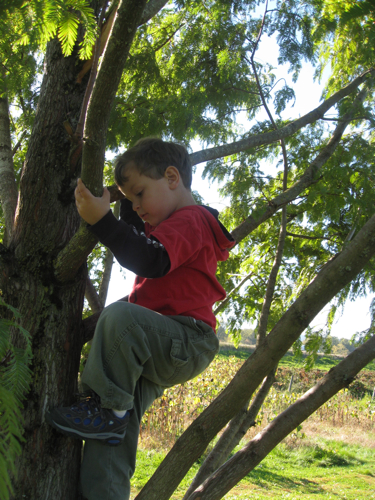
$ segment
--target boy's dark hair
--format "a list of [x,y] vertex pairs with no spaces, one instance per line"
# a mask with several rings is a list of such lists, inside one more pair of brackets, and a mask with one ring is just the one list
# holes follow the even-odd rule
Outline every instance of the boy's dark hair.
[[149,137],[138,140],[136,144],[116,159],[115,166],[115,180],[117,185],[121,186],[127,181],[126,170],[130,165],[135,166],[140,174],[145,175],[154,179],[159,179],[163,177],[166,169],[170,166],[176,167],[179,172],[185,188],[190,189],[192,181],[192,169],[189,154],[184,146],[171,142],[166,142],[158,138],[153,137]]

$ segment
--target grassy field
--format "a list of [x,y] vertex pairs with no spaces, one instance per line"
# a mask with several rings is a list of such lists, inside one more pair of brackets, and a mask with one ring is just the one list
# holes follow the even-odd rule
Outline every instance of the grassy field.
[[[342,391],[322,407],[303,424],[302,429],[289,435],[265,460],[223,498],[227,500],[268,499],[272,498],[283,499],[375,499],[375,401],[370,398],[375,382],[375,366],[372,362],[360,375],[349,390]],[[143,421],[136,471],[133,480],[132,499],[148,480],[176,439],[191,422],[227,384],[249,354],[248,350],[221,351],[207,371],[195,380],[168,390],[150,409]],[[257,426],[250,429],[243,441],[242,445],[257,434],[265,425],[310,387],[340,360],[329,356],[321,357],[313,370],[306,372],[301,361],[295,360],[291,355],[285,357],[279,367],[276,381],[258,417]],[[200,466],[196,463],[172,498],[176,500],[180,499]],[[294,379],[292,390],[288,391],[291,375]]]
[[[375,457],[374,448],[364,446],[356,444],[349,444],[339,441],[317,438],[297,446],[293,446],[283,443],[273,450],[259,466],[247,476],[230,492],[223,498],[227,500],[270,499],[331,499],[375,499]],[[132,499],[163,459],[165,453],[154,451],[147,451],[141,449],[138,456],[137,467],[133,484],[134,488]],[[179,489],[171,498],[175,499],[182,499],[185,490],[199,468],[197,464],[189,473]]]

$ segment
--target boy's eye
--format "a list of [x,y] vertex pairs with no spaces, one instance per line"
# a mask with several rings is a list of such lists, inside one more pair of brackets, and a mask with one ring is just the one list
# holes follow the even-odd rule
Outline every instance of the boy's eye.
[[137,193],[136,196],[139,197],[141,196],[143,191],[141,191]]

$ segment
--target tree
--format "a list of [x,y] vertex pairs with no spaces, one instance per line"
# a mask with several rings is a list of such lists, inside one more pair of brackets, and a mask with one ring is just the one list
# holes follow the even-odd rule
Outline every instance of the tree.
[[[225,391],[185,432],[138,498],[168,499],[186,472],[220,430],[247,405],[253,393],[324,306],[336,297],[325,332],[311,332],[311,354],[317,351],[337,308],[348,297],[372,290],[375,223],[373,212],[373,92],[374,64],[371,43],[373,35],[373,12],[365,1],[359,14],[351,1],[334,4],[315,1],[279,1],[271,10],[266,3],[261,17],[253,11],[258,2],[230,0],[202,1],[125,0],[117,2],[75,0],[20,1],[3,3],[1,23],[2,62],[0,106],[0,190],[3,243],[0,247],[0,288],[4,301],[20,311],[19,325],[29,332],[32,340],[32,382],[24,402],[24,441],[14,482],[14,498],[76,498],[81,444],[57,435],[44,421],[47,407],[71,403],[76,387],[81,348],[91,337],[103,304],[88,278],[86,262],[97,242],[75,212],[73,192],[78,175],[95,195],[101,195],[106,151],[129,145],[142,136],[154,134],[188,143],[198,138],[206,149],[190,153],[194,166],[206,161],[205,174],[220,180],[231,205],[221,214],[238,243],[229,261],[219,268],[219,278],[229,293],[227,302],[217,307],[226,310],[234,333],[245,319],[258,318],[258,346]],[[246,447],[242,466],[235,456],[188,498],[219,498],[302,420],[343,387],[374,357],[374,338],[370,332],[365,345],[356,349],[273,425]],[[319,72],[330,61],[333,69],[320,106],[294,121],[281,115],[294,94],[291,86],[278,89],[272,69],[256,60],[257,47],[264,33],[278,37],[281,62],[288,63],[296,80],[305,58],[315,63]],[[250,120],[254,119],[262,105],[268,116],[241,135],[235,118],[244,108]],[[262,172],[264,162],[282,164],[284,169],[271,176]],[[85,290],[94,313],[82,321]],[[13,346],[23,347],[23,337],[13,331]],[[96,32],[100,33],[91,60],[89,55]],[[113,202],[121,196],[115,186],[111,190]],[[107,40],[98,70],[101,41]]]

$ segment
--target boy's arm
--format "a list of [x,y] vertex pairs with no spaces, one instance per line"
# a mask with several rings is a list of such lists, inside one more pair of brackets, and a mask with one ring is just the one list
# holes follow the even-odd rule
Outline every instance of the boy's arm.
[[95,224],[87,228],[95,234],[104,245],[110,249],[121,266],[130,270],[139,276],[147,278],[156,278],[161,277],[168,273],[170,266],[170,258],[164,246],[155,238],[149,238],[143,233],[139,233],[135,227],[126,223],[122,220],[117,220],[110,210],[106,215]]
[[[102,243],[110,249],[120,264],[140,276],[148,278],[155,278],[163,276],[168,273],[170,266],[170,260],[167,252],[164,247],[156,239],[152,240],[141,233],[132,225],[128,224],[122,220],[118,221],[115,217],[110,209],[110,195],[108,190],[104,188],[102,197],[95,197],[86,187],[79,178],[75,192],[76,203],[78,211],[82,218],[89,224],[88,229],[96,235]],[[125,209],[128,210],[129,204]]]

